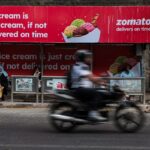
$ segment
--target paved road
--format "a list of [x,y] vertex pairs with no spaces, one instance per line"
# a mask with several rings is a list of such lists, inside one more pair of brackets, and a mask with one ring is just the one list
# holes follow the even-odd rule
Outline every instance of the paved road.
[[58,133],[54,131],[52,127],[50,127],[47,119],[48,113],[47,109],[33,109],[29,108],[23,109],[20,108],[16,109],[14,108],[10,109],[2,108],[0,111],[0,150],[150,150],[150,115],[148,115],[147,123],[145,127],[139,133],[133,134],[125,134],[121,133],[111,124],[104,125],[90,126],[79,127],[74,133],[66,134]]

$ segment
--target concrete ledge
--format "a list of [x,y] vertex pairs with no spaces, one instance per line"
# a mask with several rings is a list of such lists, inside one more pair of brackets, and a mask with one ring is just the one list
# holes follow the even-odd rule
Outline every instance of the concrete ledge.
[[[47,107],[51,104],[49,103],[33,103],[19,102],[12,102],[14,103],[10,102],[0,102],[0,108],[49,108]],[[139,105],[144,112],[146,113],[150,113],[150,105],[146,104],[147,105]]]
[[32,103],[18,102],[12,102],[14,103],[10,102],[0,102],[0,108],[31,108],[29,107],[34,108],[46,108],[50,105],[47,103]]

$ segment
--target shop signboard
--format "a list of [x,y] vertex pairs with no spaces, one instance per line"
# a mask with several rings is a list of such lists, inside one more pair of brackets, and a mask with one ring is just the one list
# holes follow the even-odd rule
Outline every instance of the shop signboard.
[[54,79],[50,80],[47,80],[46,82],[46,86],[47,88],[56,89],[65,89],[65,85],[66,81],[65,79]]
[[24,6],[0,6],[0,42],[17,42],[56,43],[150,43],[150,6],[85,6]]
[[61,78],[57,79],[54,78],[53,81],[53,89],[62,89],[60,90],[65,89],[66,83],[66,79]]
[[142,88],[142,81],[139,77],[139,79],[133,78],[129,79],[123,78],[125,79],[121,79],[117,78],[119,79],[113,80],[114,79],[110,80],[110,84],[111,86],[118,85],[119,85],[121,89],[122,89],[126,92],[131,93],[141,93],[143,89]]
[[26,92],[31,92],[34,90],[32,89],[33,79],[31,78],[17,78],[16,81],[16,91],[19,92],[23,92],[28,91]]
[[44,76],[42,77],[43,83],[43,91],[47,93],[49,93],[53,90],[62,90],[66,89],[66,81],[65,77],[59,76],[61,77],[51,76]]
[[36,93],[38,88],[37,89],[38,85],[37,78],[33,76],[12,76],[12,82],[13,92],[16,93],[27,93],[25,92],[30,93]]

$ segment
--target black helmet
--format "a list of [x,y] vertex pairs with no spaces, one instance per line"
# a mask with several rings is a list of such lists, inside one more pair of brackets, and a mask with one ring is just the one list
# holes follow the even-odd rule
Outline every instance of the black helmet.
[[82,50],[79,50],[75,53],[76,61],[83,62],[84,62],[86,57],[92,56],[92,52],[88,50],[80,49]]

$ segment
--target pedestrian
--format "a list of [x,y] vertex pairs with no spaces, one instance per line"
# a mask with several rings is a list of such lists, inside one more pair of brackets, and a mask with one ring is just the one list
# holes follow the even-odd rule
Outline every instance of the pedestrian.
[[2,96],[1,95],[1,100],[4,101],[5,100],[5,96],[7,96],[8,92],[8,74],[1,65],[0,68],[0,84]]
[[35,67],[33,76],[37,77],[38,79],[38,86],[40,92],[41,90],[41,72],[39,67]]
[[124,67],[123,71],[120,75],[120,77],[124,78],[128,78],[135,77],[134,73],[131,71],[131,67],[132,69],[131,65],[127,64],[125,64]]
[[[131,78],[135,78],[135,75],[133,71],[131,70],[132,68],[130,64],[126,63],[124,66],[124,70],[123,71],[120,75],[121,78],[125,78],[124,79],[120,81],[120,86],[126,91],[130,91],[135,88],[137,88],[136,85],[137,85],[135,80]],[[128,79],[125,79],[126,78]]]
[[34,72],[34,74],[33,75],[37,77],[38,77],[39,81],[41,78],[41,72],[39,67],[35,67]]

